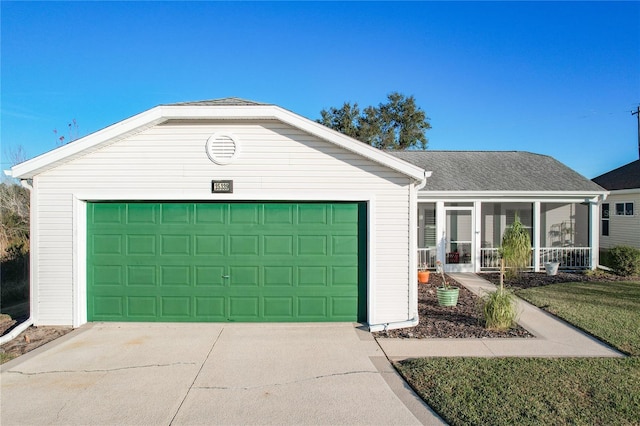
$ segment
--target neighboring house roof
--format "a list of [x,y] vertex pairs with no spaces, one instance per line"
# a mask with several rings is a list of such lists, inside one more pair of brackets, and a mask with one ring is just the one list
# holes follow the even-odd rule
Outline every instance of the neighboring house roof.
[[525,191],[529,192],[562,191],[589,192],[604,193],[604,189],[553,158],[549,156],[518,151],[408,151],[393,151],[391,154],[425,169],[433,172],[423,191]]
[[72,160],[157,125],[172,120],[276,120],[291,126],[396,171],[417,181],[422,181],[426,174],[425,170],[380,150],[278,106],[235,98],[224,98],[222,99],[160,105],[114,124],[103,129],[12,167],[11,171],[7,173],[15,178],[27,179],[51,169],[64,162]]
[[592,179],[594,182],[608,190],[614,190],[633,189],[640,188],[640,159],[613,170]]

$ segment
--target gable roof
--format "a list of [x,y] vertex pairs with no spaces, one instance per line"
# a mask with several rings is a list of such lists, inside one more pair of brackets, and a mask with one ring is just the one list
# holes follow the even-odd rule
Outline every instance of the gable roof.
[[614,190],[633,189],[640,188],[640,159],[639,159],[613,170],[592,179],[594,182],[608,190]]
[[422,181],[425,177],[426,172],[418,166],[404,161],[385,152],[340,133],[311,120],[272,104],[267,104],[236,98],[224,98],[222,99],[160,105],[119,122],[77,140],[12,167],[8,174],[17,179],[27,179],[73,159],[90,153],[106,145],[126,138],[159,124],[172,120],[276,120],[301,130],[407,176],[417,181]]
[[604,189],[553,158],[548,156],[518,151],[398,151],[391,154],[433,172],[423,191],[522,191],[533,192],[562,191],[606,193]]

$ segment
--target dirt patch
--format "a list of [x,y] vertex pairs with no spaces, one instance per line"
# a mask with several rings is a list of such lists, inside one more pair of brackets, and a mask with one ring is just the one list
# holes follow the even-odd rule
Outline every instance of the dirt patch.
[[459,287],[459,297],[457,307],[442,307],[438,305],[436,291],[436,287],[441,286],[442,278],[438,275],[431,272],[429,283],[418,285],[418,306],[420,321],[418,326],[373,333],[375,337],[412,338],[507,338],[516,337],[520,338],[535,337],[520,326],[506,331],[486,330],[481,322],[482,317],[478,309],[479,297],[448,276],[446,280],[454,286]]
[[15,338],[1,346],[0,347],[0,359],[2,363],[6,362],[21,355],[37,348],[68,333],[74,329],[70,327],[50,326],[43,326],[39,327],[31,326]]

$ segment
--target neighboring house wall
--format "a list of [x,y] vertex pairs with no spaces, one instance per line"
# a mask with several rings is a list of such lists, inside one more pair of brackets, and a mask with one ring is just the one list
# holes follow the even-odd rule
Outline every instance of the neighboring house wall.
[[[629,190],[611,191],[605,202],[600,204],[600,230],[601,234],[600,239],[600,248],[607,249],[620,245],[625,245],[640,248],[640,188],[633,190]],[[616,215],[616,203],[633,203],[633,215]],[[608,219],[602,217],[602,204],[609,204],[609,215]],[[603,220],[608,222],[608,231],[609,235],[603,235]]]
[[[150,128],[38,175],[33,179],[37,195],[32,212],[38,232],[37,312],[33,313],[37,324],[58,325],[72,325],[73,305],[78,290],[73,288],[75,263],[84,261],[83,247],[78,246],[73,237],[85,229],[83,203],[74,203],[74,199],[85,194],[96,194],[96,199],[101,199],[100,194],[110,194],[121,199],[139,196],[190,200],[195,199],[212,200],[211,179],[234,179],[234,196],[242,197],[245,193],[252,200],[324,200],[347,199],[356,196],[371,200],[369,232],[374,234],[367,243],[375,245],[369,282],[369,298],[376,305],[368,314],[370,323],[382,323],[406,320],[409,316],[409,291],[410,287],[409,264],[414,249],[410,246],[410,201],[413,184],[408,177],[300,130],[276,121],[259,122],[172,122]],[[215,132],[232,133],[240,142],[241,156],[232,164],[221,166],[212,163],[205,153],[205,140]],[[225,200],[243,198],[221,198]]]

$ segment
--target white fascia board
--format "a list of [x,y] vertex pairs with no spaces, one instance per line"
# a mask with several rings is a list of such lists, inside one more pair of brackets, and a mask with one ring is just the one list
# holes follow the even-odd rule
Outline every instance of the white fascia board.
[[512,201],[574,202],[595,201],[606,198],[608,191],[427,191],[423,190],[418,193],[419,201],[430,199],[465,200],[471,201],[478,200],[491,202]]
[[618,195],[623,195],[636,194],[640,193],[640,188],[632,188],[632,189],[612,190],[609,191],[609,195],[613,196]]
[[54,166],[59,162],[105,143],[122,139],[131,134],[172,119],[184,119],[188,120],[207,119],[223,120],[228,119],[257,120],[278,120],[307,132],[419,181],[425,178],[424,170],[384,152],[289,111],[273,105],[239,106],[195,106],[161,105],[114,124],[63,146],[15,166],[11,170],[11,175],[16,178],[30,178]]
[[22,179],[31,178],[35,175],[55,166],[59,162],[79,154],[87,150],[98,146],[106,142],[121,139],[142,129],[150,127],[165,120],[161,115],[160,107],[156,107],[109,126],[86,136],[12,167],[11,173],[14,178]]

